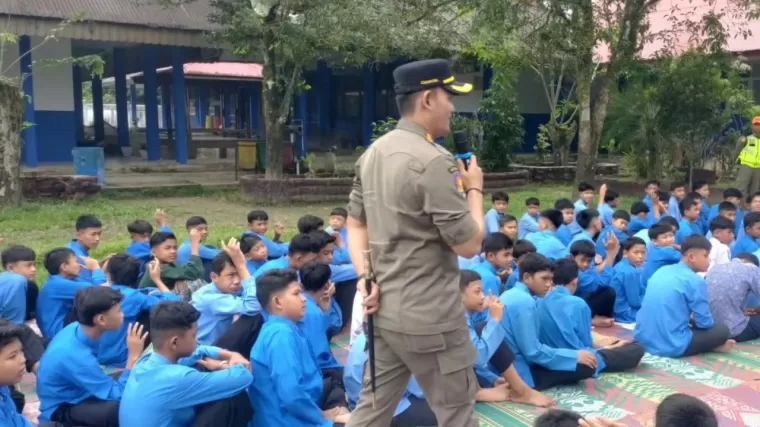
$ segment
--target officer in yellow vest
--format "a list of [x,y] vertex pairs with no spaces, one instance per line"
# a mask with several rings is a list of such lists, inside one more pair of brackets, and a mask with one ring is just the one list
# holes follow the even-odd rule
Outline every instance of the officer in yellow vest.
[[744,195],[748,197],[760,190],[760,116],[752,118],[752,136],[740,138],[737,145],[737,161],[739,168],[736,179],[736,186]]

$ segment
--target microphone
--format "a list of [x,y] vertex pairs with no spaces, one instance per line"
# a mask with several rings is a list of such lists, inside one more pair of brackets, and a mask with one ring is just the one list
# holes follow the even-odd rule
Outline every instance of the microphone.
[[462,131],[458,131],[453,134],[454,145],[455,151],[455,158],[462,160],[466,170],[468,167],[470,158],[474,155],[471,151],[468,139],[466,132]]

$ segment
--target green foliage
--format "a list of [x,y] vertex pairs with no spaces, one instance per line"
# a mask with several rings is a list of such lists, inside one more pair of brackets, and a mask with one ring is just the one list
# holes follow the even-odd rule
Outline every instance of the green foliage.
[[386,119],[377,121],[372,123],[372,141],[376,140],[392,130],[397,126],[398,120],[392,117],[387,117]]
[[483,130],[483,143],[477,152],[479,163],[484,170],[490,172],[499,172],[508,170],[513,154],[522,144],[524,134],[523,119],[517,104],[516,92],[513,84],[514,80],[511,73],[495,69],[490,89],[486,92],[478,115],[489,117],[482,122]]

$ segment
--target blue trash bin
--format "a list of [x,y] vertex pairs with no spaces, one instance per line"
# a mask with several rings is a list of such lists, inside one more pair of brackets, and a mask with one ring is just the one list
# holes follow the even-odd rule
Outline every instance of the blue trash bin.
[[102,147],[77,147],[72,150],[72,155],[74,163],[74,167],[76,175],[92,176],[97,177],[98,184],[105,185],[105,166],[104,151]]

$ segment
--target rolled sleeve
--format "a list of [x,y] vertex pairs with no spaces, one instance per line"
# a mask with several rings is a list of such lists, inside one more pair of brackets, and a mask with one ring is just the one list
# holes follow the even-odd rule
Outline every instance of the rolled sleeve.
[[478,233],[478,225],[472,217],[465,197],[458,189],[455,165],[452,159],[446,156],[440,156],[435,159],[425,168],[418,181],[418,190],[423,199],[423,210],[431,216],[434,224],[438,229],[445,243],[452,247],[466,242]]
[[363,190],[360,176],[360,165],[363,159],[363,155],[355,164],[355,176],[353,181],[352,188],[349,198],[349,202],[347,206],[347,212],[349,216],[363,223],[366,223],[366,213],[364,203]]

